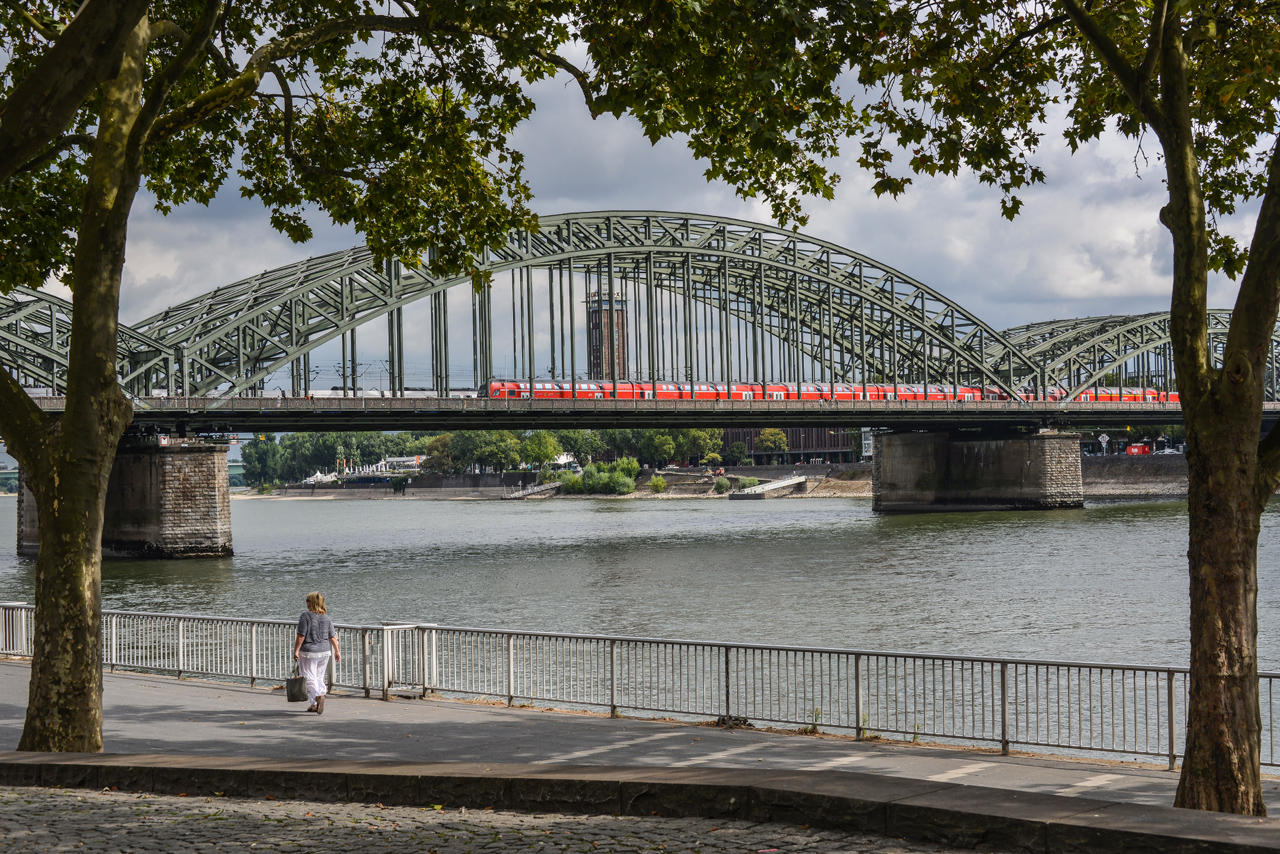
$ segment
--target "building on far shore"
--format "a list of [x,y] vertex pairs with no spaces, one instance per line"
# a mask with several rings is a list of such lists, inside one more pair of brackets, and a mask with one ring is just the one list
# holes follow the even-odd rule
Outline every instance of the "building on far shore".
[[776,459],[782,464],[806,463],[810,462],[827,463],[853,462],[859,460],[862,441],[861,430],[856,428],[803,427],[799,428],[783,428],[787,441],[787,452],[756,451],[755,442],[761,428],[725,428],[723,443],[726,449],[735,442],[742,441],[748,449],[748,457],[756,464],[767,464]]

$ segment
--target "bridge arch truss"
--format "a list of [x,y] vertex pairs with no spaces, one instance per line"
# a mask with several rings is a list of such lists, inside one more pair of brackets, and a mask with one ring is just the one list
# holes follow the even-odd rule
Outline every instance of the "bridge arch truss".
[[[938,291],[870,257],[813,237],[745,221],[684,213],[619,211],[544,216],[537,231],[512,232],[506,244],[481,258],[493,285],[476,292],[464,278],[442,279],[397,263],[379,263],[364,246],[320,256],[256,275],[181,303],[120,331],[120,381],[131,393],[230,397],[263,394],[271,383],[287,383],[294,396],[310,394],[317,352],[340,351],[337,374],[341,393],[359,394],[363,365],[356,332],[371,323],[385,323],[384,394],[402,395],[415,389],[404,362],[407,348],[424,354],[429,370],[418,373],[417,387],[441,395],[483,385],[491,378],[577,382],[630,379],[656,382],[843,383],[982,386],[1010,394],[1063,388],[1073,397],[1093,386],[1115,384],[1173,388],[1167,313],[1048,321],[999,332]],[[60,393],[64,385],[71,304],[41,292],[21,290],[0,298],[0,361],[25,384]],[[1211,312],[1211,344],[1220,356],[1230,315]],[[1276,401],[1277,339],[1273,342],[1266,396]],[[416,302],[415,317],[406,328],[404,311]]]

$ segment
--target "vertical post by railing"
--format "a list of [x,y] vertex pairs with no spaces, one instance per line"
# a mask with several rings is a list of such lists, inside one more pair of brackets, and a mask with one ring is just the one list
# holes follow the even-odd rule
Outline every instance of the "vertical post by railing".
[[1175,673],[1171,671],[1166,671],[1166,698],[1168,722],[1167,726],[1168,748],[1168,770],[1172,771],[1176,770],[1176,734],[1175,711],[1175,694],[1174,685]]
[[368,628],[361,628],[362,656],[362,681],[361,686],[366,698],[371,695],[371,675],[370,671],[372,660],[372,636]]
[[861,740],[864,732],[863,724],[862,705],[861,663],[862,655],[854,653],[854,711],[855,733],[856,739]]
[[251,687],[256,686],[257,670],[258,644],[258,623],[250,623],[249,671],[250,683]]
[[393,650],[392,645],[393,641],[390,627],[383,626],[381,632],[382,669],[381,690],[382,699],[386,701],[390,699],[390,692],[393,676]]
[[507,673],[506,680],[507,707],[514,705],[514,635],[508,634],[506,637],[506,669]]
[[433,627],[430,632],[431,662],[431,689],[434,691],[439,689],[440,682],[439,675],[439,663],[438,630]]
[[1001,755],[1009,755],[1010,745],[1008,735],[1008,663],[1003,661],[1000,664],[1001,710]]
[[185,647],[184,624],[183,619],[179,618],[177,622],[177,674],[180,678],[185,668]]
[[111,671],[114,672],[118,661],[117,634],[118,615],[113,614],[109,616],[110,636],[110,663]]
[[609,655],[607,676],[609,687],[609,696],[610,718],[618,718],[617,696],[616,665],[616,641],[611,639],[608,643],[608,655]]
[[732,712],[730,695],[731,687],[731,647],[725,646],[724,651],[724,714],[727,724]]
[[429,669],[430,653],[429,646],[431,633],[423,626],[418,626],[416,630],[418,634],[418,644],[420,656],[419,680],[421,687],[420,697],[425,698],[428,692]]

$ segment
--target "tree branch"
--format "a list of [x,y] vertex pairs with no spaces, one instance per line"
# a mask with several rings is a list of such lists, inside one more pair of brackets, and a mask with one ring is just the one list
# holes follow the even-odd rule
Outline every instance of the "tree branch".
[[48,26],[30,13],[26,7],[16,0],[3,0],[5,6],[9,7],[23,22],[48,42],[55,41],[63,30]]
[[[1239,333],[1239,345],[1249,349],[1256,363],[1256,370],[1260,377],[1268,357],[1277,316],[1280,311],[1280,143],[1272,147],[1268,170],[1268,184],[1261,203],[1250,248],[1249,260],[1237,297],[1228,343],[1230,349]],[[1280,425],[1272,429],[1260,444],[1257,490],[1257,500],[1263,504],[1273,495],[1280,480]]]
[[1057,25],[1068,22],[1069,18],[1065,14],[1046,18],[1035,26],[1021,33],[1017,33],[991,61],[985,66],[989,69],[993,68],[1006,58],[1021,43],[1032,38]]
[[1077,0],[1060,0],[1072,22],[1096,51],[1145,120],[1159,133],[1164,133],[1167,121],[1163,112],[1153,98],[1138,73],[1125,58],[1114,41],[1104,32],[1099,24],[1081,5]]
[[0,369],[0,436],[4,437],[8,449],[24,468],[28,468],[28,476],[34,473],[30,470],[48,466],[48,460],[36,441],[36,437],[42,437],[48,434],[48,418],[7,370]]
[[1145,90],[1146,84],[1151,78],[1162,49],[1164,28],[1168,12],[1168,0],[1160,0],[1154,5],[1146,54],[1142,64],[1137,72],[1137,84]]
[[595,103],[594,95],[590,87],[590,77],[586,72],[557,54],[547,54],[536,50],[532,53],[538,58],[570,74],[576,81],[583,95],[585,103],[592,118],[598,117],[599,113]]
[[[385,15],[364,15],[328,21],[278,38],[256,50],[240,71],[224,83],[211,88],[159,118],[151,131],[158,138],[166,138],[181,132],[255,92],[262,78],[278,62],[333,39],[359,32],[382,32],[423,36],[433,32],[476,37],[496,42],[503,40],[502,35],[460,27],[445,27],[424,17],[400,17]],[[597,114],[589,77],[584,71],[558,55],[532,50],[534,56],[572,75],[581,89],[593,116]]]
[[0,105],[0,181],[7,180],[43,149],[68,126],[84,101],[99,84],[115,74],[127,39],[150,5],[150,0],[88,0],[79,12]]
[[55,158],[62,152],[78,146],[86,150],[90,149],[94,142],[93,136],[88,134],[67,134],[58,139],[50,146],[30,160],[19,170],[19,174],[38,170]]
[[[223,9],[222,0],[206,0],[201,17],[172,60],[154,79],[146,96],[131,136],[130,147],[140,152],[145,143],[158,115],[167,102],[169,93],[198,57],[204,54],[210,42]],[[153,29],[152,38],[158,36]]]

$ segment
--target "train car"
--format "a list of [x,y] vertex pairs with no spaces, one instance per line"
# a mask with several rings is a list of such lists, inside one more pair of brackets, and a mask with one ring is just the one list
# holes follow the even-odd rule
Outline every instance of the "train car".
[[[492,399],[555,399],[682,400],[787,401],[1002,401],[1011,399],[1008,394],[994,387],[898,384],[756,383],[703,383],[607,381],[593,380],[571,383],[563,381],[524,380],[492,380],[480,393]],[[1082,402],[1149,403],[1179,402],[1178,394],[1149,388],[1119,387],[1097,387],[1082,391],[1077,399]],[[1052,386],[1041,395],[1033,388],[1019,389],[1018,398],[1030,402],[1040,400],[1063,401],[1068,399],[1068,389]]]

